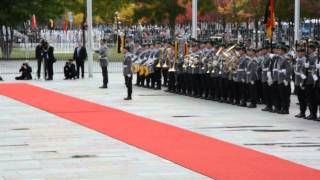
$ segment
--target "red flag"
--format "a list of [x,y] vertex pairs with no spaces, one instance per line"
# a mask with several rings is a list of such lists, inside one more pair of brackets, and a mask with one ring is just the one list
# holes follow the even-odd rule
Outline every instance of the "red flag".
[[272,39],[272,35],[274,30],[275,30],[275,5],[274,0],[269,0],[267,6],[265,19],[266,27],[266,32],[269,39]]
[[32,17],[32,22],[31,26],[32,24],[32,29],[33,29],[37,28],[37,24],[36,17],[34,14]]
[[64,19],[64,30],[63,28],[64,32],[67,32],[68,27],[68,23],[66,17]]

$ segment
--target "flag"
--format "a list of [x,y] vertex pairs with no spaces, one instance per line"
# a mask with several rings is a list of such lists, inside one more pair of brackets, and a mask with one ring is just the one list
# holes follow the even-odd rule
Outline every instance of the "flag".
[[68,27],[68,23],[66,17],[64,18],[64,22],[63,31],[66,32],[67,32]]
[[273,32],[275,29],[275,3],[274,1],[276,0],[268,0],[267,3],[265,15],[265,19],[264,22],[266,26],[266,30],[267,36],[271,41],[273,33]]
[[32,17],[32,22],[31,23],[32,29],[33,29],[37,28],[37,24],[36,17],[34,14]]

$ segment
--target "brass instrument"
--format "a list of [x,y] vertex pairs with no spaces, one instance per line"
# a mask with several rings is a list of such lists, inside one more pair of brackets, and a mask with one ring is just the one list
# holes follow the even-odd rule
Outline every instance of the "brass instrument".
[[156,68],[161,68],[162,66],[161,65],[161,61],[163,57],[163,48],[160,48],[160,53],[158,61],[159,61],[157,65],[156,64]]
[[[170,56],[169,52],[167,52],[166,56],[167,55],[165,58],[165,62],[163,66],[163,68],[167,69],[168,68],[168,64],[169,54]],[[167,49],[166,49],[166,51],[170,51]]]
[[138,73],[140,68],[139,65],[140,64],[133,64],[132,68],[133,66],[133,71],[134,73]]
[[224,57],[224,64],[223,71],[228,73],[231,72],[232,72],[232,73],[236,71],[238,66],[239,58],[236,52],[232,50],[237,46],[235,45],[231,47],[227,50],[228,51],[222,52],[222,56]]
[[[172,66],[168,71],[171,72],[176,72],[176,68],[175,70],[176,65],[176,61],[177,57],[176,52],[175,52],[173,65]],[[177,47],[175,47],[175,51],[176,51]],[[171,53],[168,53],[168,57],[169,55]],[[177,46],[177,43],[176,44]]]
[[140,76],[144,76],[145,74],[145,70],[144,66],[140,66],[139,69],[139,74]]

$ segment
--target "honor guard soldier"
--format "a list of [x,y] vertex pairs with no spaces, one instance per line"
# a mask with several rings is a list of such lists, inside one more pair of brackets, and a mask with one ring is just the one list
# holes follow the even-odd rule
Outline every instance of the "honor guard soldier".
[[305,82],[306,76],[306,71],[305,66],[306,62],[305,49],[301,48],[300,47],[297,51],[297,55],[296,62],[294,70],[295,76],[295,82],[294,80],[296,94],[297,94],[299,104],[300,112],[299,114],[295,115],[295,117],[300,118],[305,118],[306,116],[307,103]]
[[247,67],[247,72],[246,70],[247,76],[247,80],[249,88],[249,95],[250,105],[247,107],[252,108],[256,108],[257,100],[257,96],[258,88],[257,90],[258,72],[258,64],[256,55],[254,49],[249,49],[248,51],[249,61]]
[[175,67],[176,65],[175,52],[174,48],[175,42],[171,42],[169,43],[168,52],[168,60],[169,64],[168,77],[168,92],[175,92],[176,88],[176,85],[175,70],[176,72]]
[[272,82],[273,84],[272,75],[272,70],[273,66],[272,55],[269,48],[267,47],[266,47],[262,49],[261,53],[261,57],[263,58],[261,63],[262,75],[261,73],[262,90],[264,102],[264,104],[267,106],[261,110],[263,111],[267,111],[271,112],[273,107],[272,90]]
[[163,86],[166,87],[168,86],[168,75],[169,71],[168,73],[169,68],[168,63],[169,65],[169,61],[168,57],[170,52],[168,51],[172,51],[169,48],[169,44],[167,41],[164,43],[163,50],[163,54],[161,59],[162,71],[163,82]]
[[307,103],[310,113],[310,115],[306,117],[306,119],[311,120],[316,120],[317,118],[317,102],[315,96],[316,98],[316,84],[318,80],[316,65],[318,60],[316,49],[316,45],[312,44],[308,47],[307,57],[305,65],[306,71],[306,78],[305,83],[306,85]]
[[291,77],[292,67],[288,57],[287,56],[288,47],[284,45],[282,45],[278,50],[278,57],[276,66],[278,71],[278,85],[279,103],[280,107],[278,113],[281,114],[289,114],[290,101],[291,91]]
[[241,46],[238,48],[240,57],[239,62],[237,73],[237,82],[239,82],[239,88],[240,102],[240,106],[245,107],[247,106],[247,89],[246,74],[246,70],[249,59],[247,55],[246,54],[247,52],[245,47],[243,46]]
[[205,58],[203,62],[204,64],[204,65],[203,69],[204,73],[203,77],[204,75],[203,89],[204,93],[202,98],[205,99],[209,99],[210,91],[210,73],[211,73],[209,65],[211,63],[213,54],[214,53],[213,48],[213,42],[209,41],[206,46]]
[[184,57],[184,53],[185,39],[181,37],[179,37],[177,41],[178,41],[178,54],[177,56],[175,70],[176,70],[175,74],[176,72],[176,93],[180,94],[182,93],[183,79],[183,69]]
[[163,54],[163,50],[160,45],[160,42],[156,42],[155,47],[153,51],[154,51],[154,57],[153,68],[154,70],[152,74],[152,79],[151,88],[158,90],[161,90],[161,71],[162,68],[161,61]]

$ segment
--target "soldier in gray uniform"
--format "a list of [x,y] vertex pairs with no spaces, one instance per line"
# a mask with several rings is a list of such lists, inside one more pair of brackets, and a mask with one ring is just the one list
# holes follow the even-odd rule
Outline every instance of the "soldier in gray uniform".
[[184,51],[185,39],[181,38],[179,38],[178,41],[178,55],[177,57],[175,71],[176,69],[175,75],[176,73],[176,93],[180,94],[182,93],[183,79],[183,71],[184,55],[185,57]]
[[[158,90],[161,90],[161,78],[162,80],[161,73],[161,67],[162,66],[158,67],[157,66],[163,55],[163,51],[161,49],[160,42],[156,42],[156,43],[155,47],[153,51],[154,51],[154,57],[153,68],[153,72],[151,78],[151,88]],[[161,62],[160,63],[161,65]]]
[[169,65],[167,66],[169,66],[168,75],[168,90],[166,91],[171,92],[175,92],[176,88],[176,84],[175,71],[175,61],[174,46],[174,42],[169,42],[168,49],[168,61]]
[[246,70],[247,76],[247,80],[249,88],[249,92],[250,106],[249,104],[248,108],[256,108],[257,100],[257,96],[258,88],[257,90],[258,72],[258,65],[257,58],[255,54],[255,50],[251,49],[248,50],[249,61],[247,67],[247,72]]
[[280,104],[279,114],[289,114],[290,101],[291,91],[291,79],[292,67],[288,57],[287,58],[286,54],[289,48],[283,45],[279,49],[278,53],[279,57],[277,62],[278,76],[278,89]]
[[214,53],[213,42],[209,42],[208,44],[207,42],[207,51],[205,57],[206,55],[206,59],[204,61],[204,74],[205,72],[204,79],[204,99],[208,99],[210,98],[211,80],[210,76],[211,72],[211,70],[209,66],[209,64],[212,64],[213,55]]
[[[189,64],[185,64],[186,77],[187,81],[186,79],[187,86],[186,84],[187,88],[187,95],[192,96],[194,92],[193,89],[194,89],[194,85],[193,70],[191,66],[190,62],[186,62]],[[199,51],[199,47],[197,43],[195,41],[192,45],[192,53],[189,55],[196,54],[198,55]]]
[[248,88],[247,87],[246,74],[246,70],[249,59],[245,52],[247,52],[245,47],[241,47],[237,50],[239,50],[240,57],[239,62],[237,73],[237,82],[239,82],[240,94],[239,92],[241,102],[240,105],[240,106],[245,107],[247,106],[247,92]]
[[99,58],[100,60],[100,64],[102,71],[103,81],[103,85],[99,88],[108,88],[108,60],[107,55],[108,49],[106,43],[107,42],[106,39],[102,39],[100,43],[101,43],[101,46],[99,51],[98,52],[100,56]]
[[[169,65],[168,58],[169,49],[168,46],[169,48],[168,42],[165,42],[164,46],[163,47],[163,54],[161,59],[162,71],[163,82],[163,86],[166,87],[168,86],[168,72],[169,68],[168,63]],[[164,66],[165,65],[167,66]]]
[[125,84],[127,88],[127,97],[123,99],[125,100],[131,100],[132,98],[132,78],[133,74],[132,69],[132,63],[131,54],[129,52],[130,48],[131,47],[127,46],[123,48],[124,57],[123,66],[123,73],[125,80]]
[[305,118],[306,116],[305,111],[306,113],[307,104],[305,82],[304,84],[306,77],[306,71],[305,67],[306,61],[305,53],[305,49],[300,48],[300,49],[297,50],[297,55],[296,62],[294,70],[295,75],[295,79],[294,83],[295,85],[295,89],[298,99],[299,103],[300,113],[296,115],[295,116],[295,117],[300,118]]
[[278,113],[279,113],[281,109],[280,99],[279,90],[278,86],[279,86],[278,82],[279,78],[279,69],[278,62],[280,59],[279,52],[282,45],[278,45],[275,50],[275,53],[277,54],[271,54],[272,58],[271,64],[272,68],[271,75],[271,81],[269,81],[269,84],[271,84],[271,90],[272,104],[274,108],[269,112]]
[[305,64],[306,72],[306,78],[305,82],[306,86],[306,90],[307,98],[306,96],[307,101],[308,109],[309,107],[310,115],[305,119],[312,120],[316,120],[317,118],[317,110],[316,93],[316,84],[318,79],[317,75],[316,66],[318,59],[315,45],[310,45],[308,50],[310,54],[306,55],[308,56],[307,61]]
[[261,58],[262,58],[261,65],[261,71],[262,69],[261,76],[262,89],[263,97],[263,103],[267,106],[261,110],[264,111],[272,111],[272,99],[272,74],[272,58],[270,52],[268,52],[268,48],[263,48],[260,54]]

